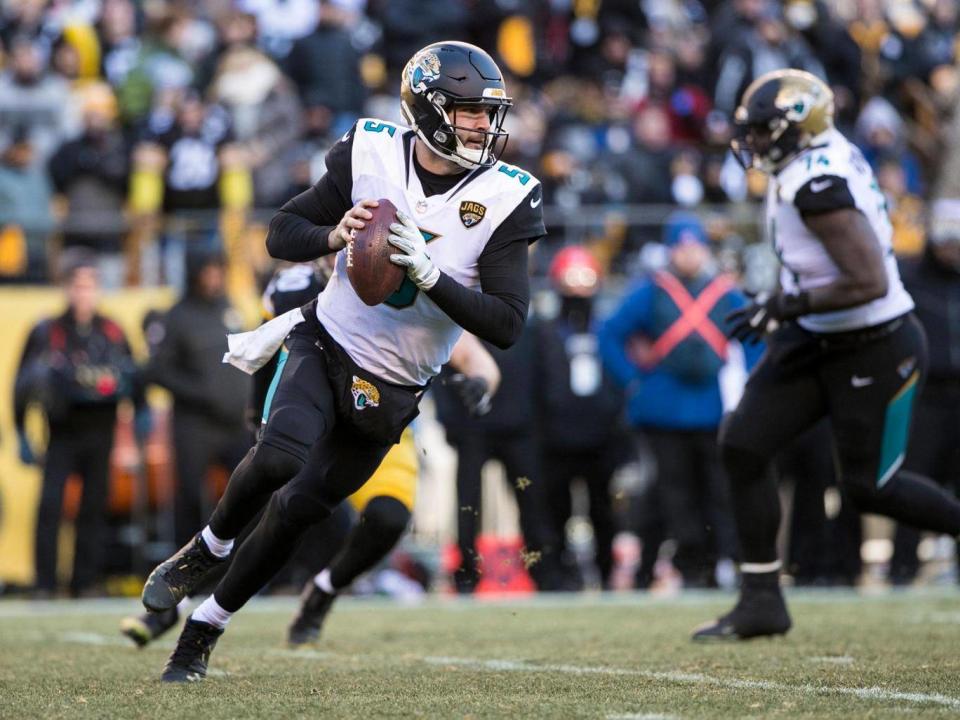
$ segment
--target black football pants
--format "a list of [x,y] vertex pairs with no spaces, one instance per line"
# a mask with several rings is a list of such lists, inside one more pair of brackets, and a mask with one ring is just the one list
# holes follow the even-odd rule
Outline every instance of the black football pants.
[[328,516],[339,503],[362,486],[374,472],[391,446],[368,441],[337,420],[333,392],[327,374],[325,358],[314,333],[307,324],[298,325],[289,337],[267,399],[266,421],[259,440],[233,473],[226,490],[210,520],[211,530],[222,539],[234,538],[266,503],[265,513],[247,540],[237,550],[232,565],[214,592],[217,602],[227,611],[236,611],[261,589],[287,561],[307,527]]
[[720,432],[721,455],[730,480],[742,562],[764,564],[777,561],[776,538],[780,520],[780,505],[775,481],[767,471],[768,462],[785,445],[824,416],[830,416],[842,489],[859,511],[882,514],[915,526],[954,535],[960,534],[960,503],[926,478],[899,471],[906,452],[914,397],[926,367],[926,342],[922,328],[911,313],[888,326],[889,332],[842,333],[828,338],[809,333],[790,323],[771,337],[767,351],[749,378],[741,403],[725,421]]

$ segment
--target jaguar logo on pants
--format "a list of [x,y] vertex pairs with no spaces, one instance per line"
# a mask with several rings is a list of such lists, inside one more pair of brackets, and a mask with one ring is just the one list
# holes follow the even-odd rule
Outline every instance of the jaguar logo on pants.
[[380,400],[379,390],[372,384],[356,376],[353,376],[351,390],[355,407],[359,412],[369,407],[378,407]]

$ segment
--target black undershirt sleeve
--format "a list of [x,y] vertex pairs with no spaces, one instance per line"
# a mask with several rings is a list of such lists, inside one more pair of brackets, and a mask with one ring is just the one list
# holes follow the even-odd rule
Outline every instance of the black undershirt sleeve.
[[845,178],[834,175],[823,175],[812,179],[802,186],[795,194],[794,204],[801,216],[807,216],[820,214],[846,208],[856,209],[856,204]]
[[328,235],[352,206],[352,165],[351,160],[354,131],[353,129],[331,148],[325,159],[327,171],[314,186],[293,198],[283,205],[270,222],[266,244],[268,252],[274,258],[295,262],[309,261],[333,252],[328,243]]
[[504,349],[514,344],[521,334],[526,317],[529,301],[528,246],[546,234],[542,217],[542,197],[538,184],[494,232],[478,259],[478,270],[482,292],[470,290],[442,272],[437,283],[427,294],[451,319],[467,331]]

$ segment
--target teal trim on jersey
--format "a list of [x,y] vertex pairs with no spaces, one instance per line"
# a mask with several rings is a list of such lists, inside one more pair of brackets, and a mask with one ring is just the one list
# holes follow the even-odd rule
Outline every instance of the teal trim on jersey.
[[289,355],[288,351],[284,346],[280,351],[276,370],[269,387],[265,399],[261,422],[266,423],[268,418],[273,399],[281,378],[286,363]]
[[904,385],[889,402],[886,410],[882,440],[880,464],[877,481],[877,487],[882,488],[899,469],[905,457],[913,402],[918,384],[919,372],[914,372]]

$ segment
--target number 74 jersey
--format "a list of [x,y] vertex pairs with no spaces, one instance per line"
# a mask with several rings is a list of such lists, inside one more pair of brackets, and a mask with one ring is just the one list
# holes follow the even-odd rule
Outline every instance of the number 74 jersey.
[[867,219],[880,246],[888,279],[888,291],[884,297],[845,310],[805,315],[797,321],[808,331],[825,333],[852,330],[881,324],[913,309],[913,300],[903,287],[892,245],[892,229],[887,210],[887,203],[872,171],[859,149],[835,129],[823,134],[822,140],[801,153],[769,180],[766,203],[766,231],[781,262],[781,287],[788,293],[829,285],[840,276],[840,271],[818,238],[803,221],[803,217],[848,207],[859,211]]

